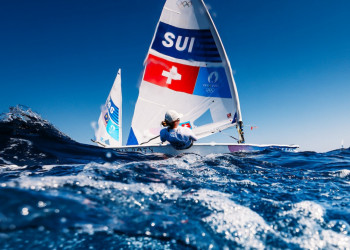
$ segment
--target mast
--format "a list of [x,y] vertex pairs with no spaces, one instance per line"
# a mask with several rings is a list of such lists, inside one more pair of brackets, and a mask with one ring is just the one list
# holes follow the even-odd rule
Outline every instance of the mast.
[[227,73],[227,78],[229,79],[230,83],[231,95],[234,96],[235,103],[237,110],[237,126],[236,126],[239,136],[239,143],[245,143],[243,127],[243,123],[240,105],[238,93],[236,85],[234,80],[233,75],[232,69],[226,52],[219,34],[211,16],[204,2],[204,0],[199,0],[202,4],[203,5],[206,12],[208,18],[212,25],[212,33],[214,37],[221,46],[218,46],[218,50],[222,55],[225,60],[226,65],[227,63],[227,68],[229,72],[225,72]]

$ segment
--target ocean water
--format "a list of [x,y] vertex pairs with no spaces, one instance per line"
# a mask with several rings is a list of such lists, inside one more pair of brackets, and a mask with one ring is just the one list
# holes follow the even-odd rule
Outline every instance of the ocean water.
[[252,248],[261,249],[350,249],[350,149],[341,149],[325,153],[305,152],[296,153],[273,150],[251,153],[221,154],[202,156],[189,154],[173,157],[159,154],[121,153],[75,142],[28,108],[18,105],[0,116],[0,249],[222,249]]

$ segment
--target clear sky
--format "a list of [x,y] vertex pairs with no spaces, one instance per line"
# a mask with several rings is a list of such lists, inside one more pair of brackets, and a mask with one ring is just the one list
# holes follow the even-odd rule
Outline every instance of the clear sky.
[[[245,129],[247,142],[260,143],[299,144],[302,150],[324,151],[339,148],[343,139],[345,147],[350,147],[350,1],[346,0],[215,0],[206,0],[230,59],[239,93],[244,123],[259,126],[256,130]],[[6,112],[9,106],[20,104],[27,105],[51,122],[63,132],[80,142],[88,143],[94,134],[90,124],[98,119],[101,105],[105,102],[119,67],[122,68],[123,106],[123,129],[124,143],[127,138],[136,100],[145,57],[151,42],[164,2],[163,0],[113,0],[96,1],[86,0],[21,0],[1,1],[0,18],[0,112]],[[215,136],[206,140],[231,141],[223,136]]]

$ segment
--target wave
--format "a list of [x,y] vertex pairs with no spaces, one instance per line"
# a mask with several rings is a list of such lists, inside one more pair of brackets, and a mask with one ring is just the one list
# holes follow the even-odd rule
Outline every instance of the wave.
[[[0,164],[7,164],[11,163],[22,166],[24,165],[47,164],[55,163],[59,164],[78,163],[85,163],[93,161],[99,162],[121,160],[135,160],[145,156],[134,153],[125,154],[121,153],[117,153],[112,150],[104,149],[99,147],[76,142],[53,126],[49,121],[45,120],[37,113],[33,111],[28,107],[22,105],[18,105],[14,107],[10,107],[9,112],[0,115]],[[158,159],[159,155],[148,156],[149,159]]]
[[340,149],[325,153],[307,152],[285,152],[277,150],[267,150],[260,152],[228,154],[214,154],[203,156],[188,154],[172,157],[156,154],[130,153],[117,153],[111,150],[77,143],[26,106],[11,107],[9,112],[1,115],[0,132],[0,249],[34,248],[98,248],[203,249],[267,248],[288,249],[300,248],[307,249],[329,248],[346,250],[350,241],[350,211],[349,207],[350,163],[350,149]]

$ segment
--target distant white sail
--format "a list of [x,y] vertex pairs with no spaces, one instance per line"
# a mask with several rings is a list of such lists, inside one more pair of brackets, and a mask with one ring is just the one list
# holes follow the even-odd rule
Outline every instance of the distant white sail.
[[122,104],[121,81],[121,70],[119,69],[118,73],[106,102],[103,106],[101,112],[98,122],[98,128],[95,132],[96,143],[101,146],[108,147],[118,147],[122,146]]
[[[202,0],[167,0],[164,7],[145,62],[145,67],[133,118],[127,145],[137,145],[147,142],[158,135],[161,128],[160,123],[163,119],[166,111],[172,109],[184,114],[181,125],[192,128],[199,137],[204,137],[235,125],[242,120],[237,90],[233,77],[231,68],[223,46],[209,13]],[[196,126],[196,120],[209,110],[212,121],[204,126]],[[152,139],[151,143],[158,142]]]

